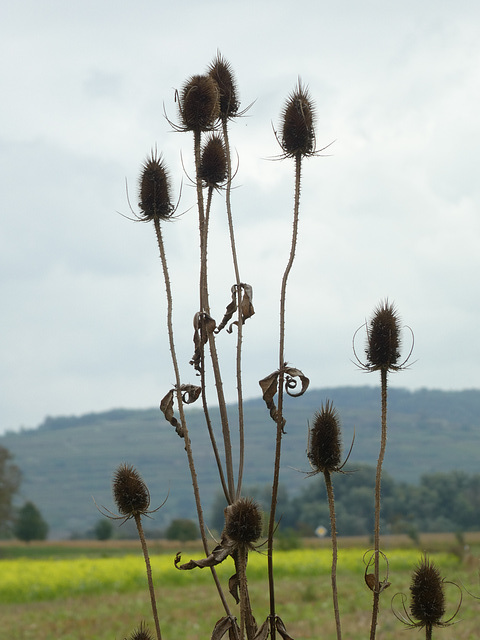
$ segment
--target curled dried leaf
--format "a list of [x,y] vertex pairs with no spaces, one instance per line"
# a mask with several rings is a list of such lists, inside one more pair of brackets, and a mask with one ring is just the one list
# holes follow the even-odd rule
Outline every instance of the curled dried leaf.
[[[173,411],[174,395],[177,389],[173,388],[163,398],[160,403],[160,409],[164,415],[165,419],[174,427],[178,435],[183,438],[184,436],[184,431],[183,427],[175,417]],[[197,386],[189,384],[185,384],[180,387],[183,402],[186,404],[191,404],[197,400],[201,393],[201,388]]]
[[[254,637],[254,640],[266,640],[270,634],[271,622],[271,615],[266,620],[260,627]],[[289,635],[287,631],[284,623],[279,616],[275,616],[275,628],[284,640],[293,640],[293,638]]]
[[189,570],[197,568],[213,567],[223,562],[234,550],[234,546],[232,542],[223,537],[219,545],[214,548],[208,557],[197,560],[192,559],[188,562],[180,565],[181,559],[181,552],[177,553],[174,562],[176,568],[180,570]]
[[275,623],[276,628],[280,635],[282,636],[283,640],[293,640],[291,636],[287,633],[285,625],[279,616],[276,616]]
[[[285,375],[285,389],[287,394],[292,397],[298,397],[304,394],[309,385],[309,380],[299,369],[285,366],[283,372]],[[278,423],[278,411],[274,402],[274,398],[278,389],[278,379],[281,371],[277,371],[259,381],[262,391],[264,400],[269,410],[272,420]],[[296,378],[300,378],[301,388],[296,394],[290,391],[298,386]],[[286,421],[282,418],[282,433]]]
[[[253,298],[253,289],[251,285],[244,283],[240,283],[240,287],[243,291],[241,302],[240,301],[241,318],[242,326],[246,320],[254,315]],[[227,324],[231,319],[233,315],[237,310],[237,300],[238,296],[237,291],[237,286],[236,284],[231,287],[232,300],[227,306],[223,319],[216,329],[216,333],[219,333]],[[227,329],[227,333],[232,333],[233,325],[238,325],[238,321],[233,321]]]
[[194,335],[193,340],[195,348],[195,351],[190,362],[199,373],[202,373],[203,366],[202,362],[203,358],[203,348],[208,340],[210,334],[212,334],[216,327],[216,321],[210,316],[203,312],[197,312],[194,317],[193,326],[194,324]]

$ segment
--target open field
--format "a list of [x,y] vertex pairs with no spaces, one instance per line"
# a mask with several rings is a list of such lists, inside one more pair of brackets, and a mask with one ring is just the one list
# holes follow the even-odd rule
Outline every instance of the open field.
[[[2,622],[2,637],[23,640],[123,640],[143,620],[151,620],[143,563],[137,544],[116,542],[107,543],[47,543],[29,546],[30,557],[0,561],[0,615]],[[336,637],[332,613],[329,570],[331,558],[329,548],[322,549],[326,541],[315,542],[318,549],[303,549],[277,553],[276,561],[278,613],[285,622],[288,632],[295,638],[332,640]],[[152,564],[157,590],[160,619],[164,638],[187,638],[192,640],[209,638],[215,622],[224,614],[208,570],[180,572],[173,567],[173,556],[182,545],[163,542],[163,553],[157,554],[152,544]],[[344,639],[367,638],[371,596],[364,583],[362,555],[369,545],[350,546],[355,541],[342,539],[338,576],[340,604]],[[419,637],[418,632],[405,630],[389,610],[392,597],[397,592],[408,593],[411,570],[420,557],[421,550],[383,545],[389,557],[391,588],[383,594],[378,640],[391,640],[414,634]],[[462,583],[475,593],[480,594],[478,571],[477,535],[466,539],[474,553],[466,552],[463,559],[453,553],[433,552],[433,558],[447,579]],[[458,624],[440,630],[433,636],[448,640],[477,640],[480,603],[465,592]],[[266,591],[266,557],[261,554],[253,554],[249,563],[251,596],[255,603],[256,620],[261,623],[268,614],[268,595]],[[454,549],[455,536],[429,538],[429,548]],[[449,602],[448,611],[454,612],[458,598],[457,589],[449,586],[447,594]],[[228,560],[218,569],[223,582],[232,574],[232,562]],[[192,547],[193,558],[200,556]],[[191,554],[186,552],[183,559],[188,560]],[[2,551],[13,547],[3,544]]]

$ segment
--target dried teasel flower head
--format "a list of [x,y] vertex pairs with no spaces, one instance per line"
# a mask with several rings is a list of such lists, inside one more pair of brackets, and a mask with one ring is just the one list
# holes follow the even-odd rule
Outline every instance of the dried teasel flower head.
[[367,344],[366,349],[367,367],[370,371],[381,370],[397,370],[402,367],[398,363],[400,356],[400,347],[401,343],[400,330],[400,320],[395,306],[386,300],[377,307],[367,328]]
[[141,221],[164,220],[170,219],[175,209],[171,201],[170,194],[171,189],[169,176],[162,157],[157,155],[156,150],[152,152],[145,162],[142,169],[139,181],[139,206],[141,213],[138,217]]
[[199,171],[199,175],[204,185],[208,187],[219,188],[225,181],[228,174],[226,149],[222,138],[216,134],[211,134],[204,144],[201,151],[201,157]]
[[211,64],[208,69],[208,74],[218,85],[220,97],[220,117],[223,119],[233,118],[237,114],[240,105],[236,83],[231,66],[219,52]]
[[336,410],[330,401],[326,401],[325,405],[322,404],[321,410],[314,414],[313,424],[309,431],[309,439],[307,455],[315,473],[335,472],[340,470],[341,451],[342,447],[339,418]]
[[315,110],[307,88],[304,87],[299,78],[297,86],[288,98],[284,107],[281,119],[282,123],[281,128],[280,143],[286,157],[307,156],[315,154],[315,132],[314,128],[315,120]]
[[252,498],[241,498],[225,508],[225,527],[224,532],[234,543],[241,545],[250,546],[260,538],[262,531],[262,513],[257,503]]
[[150,505],[150,495],[146,484],[136,469],[132,466],[123,462],[115,471],[113,479],[113,491],[114,499],[120,514],[128,519],[137,517],[146,513]]
[[139,625],[139,628],[134,631],[130,636],[129,640],[154,640],[153,636],[143,622]]
[[445,613],[445,605],[444,582],[437,567],[424,556],[419,564],[414,571],[410,588],[411,596],[410,612],[412,617],[416,622],[415,625],[419,627],[431,626],[442,626],[445,624],[442,619]]
[[220,114],[220,99],[218,84],[208,75],[194,75],[185,84],[179,95],[179,109],[183,124],[184,130],[197,131],[205,131],[212,130]]

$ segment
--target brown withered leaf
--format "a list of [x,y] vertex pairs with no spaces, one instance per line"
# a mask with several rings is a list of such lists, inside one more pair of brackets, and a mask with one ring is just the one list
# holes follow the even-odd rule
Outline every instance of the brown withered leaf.
[[[284,370],[285,378],[285,387],[286,393],[292,397],[299,397],[306,391],[309,385],[309,380],[299,369],[285,366]],[[277,371],[259,381],[262,391],[264,400],[270,412],[270,416],[274,422],[278,423],[278,413],[277,408],[274,402],[274,398],[278,390],[278,379],[281,371]],[[301,390],[294,394],[291,390],[296,388],[298,384],[296,378],[300,378]],[[282,418],[282,433],[286,421]]]
[[236,619],[231,616],[224,616],[216,622],[216,623],[211,636],[211,640],[220,640],[226,633],[228,631],[230,640],[240,637],[240,630],[236,621]]
[[[183,438],[184,436],[184,430],[182,426],[174,416],[173,406],[176,389],[174,388],[167,393],[161,401],[160,405],[160,409],[164,415],[165,419],[174,427],[178,435]],[[180,387],[183,402],[186,404],[190,404],[196,401],[201,393],[201,388],[197,386],[189,384],[185,384]]]
[[[246,320],[254,315],[253,298],[253,290],[252,286],[246,283],[240,283],[240,287],[243,291],[242,299],[240,303],[241,319],[242,324],[244,324]],[[233,315],[237,310],[237,286],[236,284],[231,287],[232,300],[226,308],[224,316],[221,322],[216,329],[216,333],[219,333],[227,324],[231,319]],[[232,333],[233,325],[238,325],[238,319],[230,324],[227,330],[228,333]]]
[[237,604],[239,604],[240,599],[239,598],[238,592],[239,588],[239,579],[237,573],[236,573],[230,577],[228,583],[229,591],[232,596]]
[[195,351],[189,363],[193,365],[196,371],[202,374],[202,362],[203,348],[208,340],[210,334],[215,330],[216,324],[215,320],[212,317],[205,313],[197,312],[194,317],[193,326],[194,324],[194,335],[193,340],[195,348]]
[[285,626],[283,622],[279,616],[276,616],[275,623],[276,628],[280,635],[282,636],[283,640],[293,640],[293,639],[287,632]]
[[232,542],[224,538],[221,541],[212,551],[208,557],[197,560],[192,559],[188,562],[180,565],[181,559],[181,552],[177,553],[174,562],[176,568],[180,570],[190,570],[196,568],[214,567],[224,561],[231,554],[233,550]]
[[268,637],[270,633],[270,622],[268,618],[267,619],[260,627],[257,631],[256,635],[254,636],[254,640],[266,640]]

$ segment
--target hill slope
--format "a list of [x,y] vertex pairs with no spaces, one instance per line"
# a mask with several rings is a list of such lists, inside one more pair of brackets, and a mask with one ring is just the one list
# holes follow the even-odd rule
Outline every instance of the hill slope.
[[[0,444],[10,449],[23,473],[22,500],[33,500],[50,524],[52,537],[66,537],[73,533],[82,533],[93,526],[100,516],[92,500],[113,510],[110,485],[113,471],[120,462],[127,462],[136,466],[150,487],[153,508],[161,503],[169,492],[167,503],[155,516],[154,526],[163,527],[174,517],[194,517],[191,483],[183,443],[157,409],[137,410],[118,410],[75,417],[47,418],[38,428],[0,436]],[[480,390],[449,392],[422,389],[414,392],[391,388],[389,399],[389,434],[385,468],[395,479],[416,482],[423,473],[460,469],[472,473],[479,473],[480,433]],[[361,463],[375,464],[378,454],[380,390],[371,386],[310,390],[299,399],[286,399],[287,433],[284,438],[281,480],[292,496],[305,482],[303,471],[309,470],[305,455],[307,440],[307,423],[324,400],[331,399],[339,411],[343,426],[344,448],[348,450],[355,428],[355,444],[350,460],[352,466]],[[244,486],[270,484],[275,436],[275,428],[261,399],[247,401],[245,409],[247,455]],[[208,520],[210,507],[218,492],[217,474],[201,411],[193,409],[187,415],[205,512]],[[232,431],[236,430],[235,407],[230,408]]]

